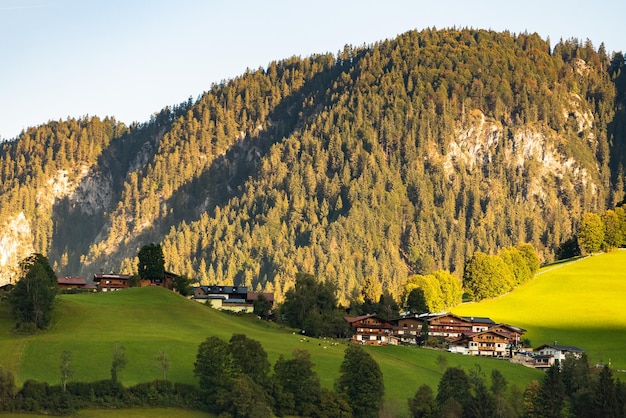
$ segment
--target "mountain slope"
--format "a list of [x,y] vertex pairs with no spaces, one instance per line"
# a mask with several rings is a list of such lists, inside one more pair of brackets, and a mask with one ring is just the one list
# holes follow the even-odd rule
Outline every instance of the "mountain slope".
[[[395,39],[360,48],[346,47],[343,52],[275,62],[212,88],[200,98],[163,111],[143,125],[110,128],[106,143],[99,142],[94,155],[63,164],[61,147],[48,152],[59,168],[30,175],[37,181],[14,180],[14,188],[28,190],[28,203],[39,193],[47,194],[52,206],[23,205],[1,206],[0,242],[16,242],[13,260],[30,249],[47,253],[61,273],[89,275],[100,270],[134,271],[136,249],[147,242],[162,241],[168,269],[207,283],[231,283],[275,291],[279,301],[300,270],[336,282],[344,302],[360,290],[365,278],[373,278],[397,296],[408,274],[445,268],[460,276],[465,259],[476,250],[488,252],[523,241],[532,243],[546,262],[575,231],[581,215],[621,200],[623,185],[619,158],[613,151],[623,149],[624,136],[617,118],[624,109],[616,99],[624,60],[616,54],[611,61],[602,48],[567,40],[552,47],[536,35],[500,33],[480,30],[428,30],[403,34]],[[2,156],[17,162],[24,143],[35,144],[43,125],[2,146]],[[64,169],[85,175],[70,175],[71,189],[49,196]],[[23,211],[29,228],[12,235],[9,228]],[[75,144],[78,130],[71,127],[57,136],[62,143]]]

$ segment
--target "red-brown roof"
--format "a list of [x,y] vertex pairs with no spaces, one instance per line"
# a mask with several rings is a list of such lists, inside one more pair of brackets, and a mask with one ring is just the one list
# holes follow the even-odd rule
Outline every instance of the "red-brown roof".
[[261,294],[264,296],[266,300],[273,302],[274,300],[274,293],[272,292],[248,292],[246,298],[246,300],[250,301],[254,301],[258,299],[258,298]]
[[84,278],[80,277],[74,277],[67,276],[63,277],[57,277],[57,280],[58,284],[69,285],[81,286],[85,286],[86,285],[86,281]]

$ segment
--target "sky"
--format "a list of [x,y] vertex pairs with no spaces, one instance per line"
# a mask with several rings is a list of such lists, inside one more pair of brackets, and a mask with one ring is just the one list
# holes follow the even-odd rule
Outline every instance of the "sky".
[[553,45],[561,39],[590,39],[596,48],[603,42],[608,52],[626,51],[626,2],[622,0],[569,1],[527,0],[512,2],[489,0],[482,1],[410,0],[320,0],[305,2],[294,0],[221,0],[0,0],[0,140],[15,139],[23,129],[55,120],[87,116],[112,117],[127,124],[148,121],[151,115],[169,105],[179,104],[191,97],[195,100],[213,84],[239,76],[248,69],[266,68],[269,63],[294,56],[306,57],[318,53],[337,53],[346,45],[361,46],[392,38],[407,31],[428,28],[469,28],[501,31],[537,33]]

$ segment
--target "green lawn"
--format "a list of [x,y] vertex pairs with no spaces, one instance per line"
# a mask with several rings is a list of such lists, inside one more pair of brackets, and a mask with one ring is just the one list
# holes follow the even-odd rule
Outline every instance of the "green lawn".
[[588,351],[590,362],[594,363],[611,361],[612,367],[626,370],[626,250],[617,250],[609,253],[596,255],[574,261],[547,266],[541,269],[536,277],[513,292],[502,297],[477,303],[466,303],[454,309],[454,313],[467,316],[487,316],[498,322],[504,322],[519,326],[528,330],[526,335],[535,347],[545,343],[577,346]]
[[[166,351],[170,360],[169,380],[194,384],[193,367],[198,346],[207,336],[216,335],[228,340],[233,333],[242,333],[261,342],[273,365],[280,354],[290,356],[295,347],[308,350],[324,386],[331,388],[337,378],[346,343],[330,344],[329,340],[308,338],[304,340],[296,333],[259,320],[254,317],[229,314],[217,311],[158,287],[149,287],[118,292],[61,296],[58,310],[52,328],[35,336],[14,335],[11,331],[13,325],[6,304],[0,306],[0,364],[14,373],[18,386],[29,378],[56,384],[60,381],[60,358],[62,351],[69,350],[72,354],[73,381],[92,381],[109,378],[113,343],[118,341],[125,346],[129,365],[120,374],[121,381],[127,385],[153,380],[162,377],[155,356],[162,350]],[[461,356],[456,354],[413,347],[366,347],[380,365],[384,375],[386,392],[386,408],[406,414],[406,400],[424,383],[436,388],[442,372],[437,363],[437,356],[444,355],[449,366],[460,365],[468,369],[479,364],[488,377],[492,368],[499,368],[510,382],[522,388],[532,379],[541,378],[541,372],[499,360]]]

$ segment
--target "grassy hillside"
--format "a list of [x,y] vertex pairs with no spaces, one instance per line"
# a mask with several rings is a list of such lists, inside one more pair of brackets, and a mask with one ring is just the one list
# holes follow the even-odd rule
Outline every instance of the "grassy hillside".
[[[19,385],[29,378],[56,384],[60,379],[59,365],[61,352],[66,349],[72,352],[73,380],[90,381],[109,378],[113,343],[117,341],[127,348],[128,366],[119,376],[125,385],[159,378],[160,374],[155,357],[160,350],[166,350],[170,359],[171,366],[168,378],[173,381],[196,383],[193,373],[193,365],[198,346],[208,335],[217,335],[228,340],[233,333],[244,333],[262,343],[273,364],[281,353],[289,356],[294,348],[304,348],[309,351],[324,385],[331,388],[336,378],[345,348],[345,343],[334,346],[323,340],[311,339],[301,342],[302,338],[291,330],[282,329],[254,318],[219,312],[160,288],[141,288],[112,293],[62,296],[57,317],[51,330],[35,336],[16,336],[10,332],[12,322],[5,303],[0,309],[2,338],[0,342],[1,365],[14,372]],[[467,357],[443,352],[412,347],[373,347],[368,349],[379,363],[384,374],[387,406],[394,410],[406,410],[406,401],[423,382],[436,387],[442,372],[437,363],[437,356],[444,355],[449,366],[460,365],[468,369],[479,363],[488,376],[493,368],[499,368],[510,382],[522,388],[532,379],[542,377],[540,372],[502,361]]]
[[499,322],[506,322],[520,326],[528,330],[527,336],[535,347],[545,343],[557,343],[563,345],[574,345],[587,350],[591,363],[611,361],[614,368],[626,370],[626,310],[623,305],[626,298],[626,251],[621,250],[573,261],[547,266],[541,269],[535,278],[513,292],[500,298],[462,305],[454,309],[454,313],[462,315],[487,316]]

